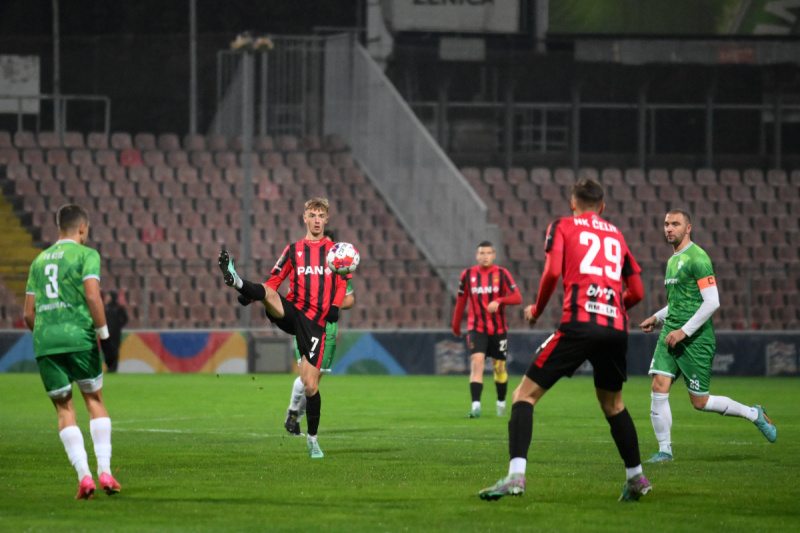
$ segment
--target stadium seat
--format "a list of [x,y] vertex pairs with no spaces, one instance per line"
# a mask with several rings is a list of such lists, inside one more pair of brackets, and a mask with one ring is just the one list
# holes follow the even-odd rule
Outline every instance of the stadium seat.
[[764,178],[763,172],[758,169],[750,168],[752,169],[746,169],[743,174],[742,179],[743,184],[753,186],[763,185],[765,183]]
[[0,148],[9,148],[14,147],[12,140],[11,134],[9,132],[0,130]]
[[166,163],[163,151],[155,150],[144,150],[142,156],[143,164],[149,167],[153,167],[159,165],[165,165]]
[[214,162],[217,168],[223,169],[232,168],[236,168],[238,165],[236,154],[234,152],[225,150],[225,151],[214,152]]
[[272,137],[268,135],[263,136],[257,136],[254,141],[254,150],[260,152],[268,151],[275,149],[275,144]]
[[624,179],[625,183],[630,186],[645,185],[647,184],[644,173],[641,169],[635,168],[625,170]]
[[184,135],[182,144],[183,148],[186,152],[201,151],[206,151],[206,140],[203,136],[196,134],[187,134]]
[[228,144],[227,140],[225,136],[213,134],[206,137],[206,146],[209,151],[216,152],[224,151],[228,150]]
[[37,145],[35,137],[33,133],[29,131],[16,131],[13,136],[14,146],[21,149],[37,148]]
[[101,133],[94,132],[88,134],[87,139],[86,148],[93,150],[107,149],[109,146],[108,142],[108,138],[105,134]]
[[570,168],[557,168],[553,176],[553,182],[559,185],[572,187],[575,183],[576,179],[574,171]]
[[115,197],[123,199],[128,198],[136,198],[137,194],[135,185],[131,182],[126,180],[115,180],[112,184],[112,192]]
[[175,150],[180,150],[181,148],[178,136],[176,134],[168,133],[164,133],[159,135],[158,134],[157,143],[158,149],[167,152]]
[[111,148],[121,151],[133,147],[133,143],[130,134],[123,132],[117,132],[111,134]]
[[113,150],[106,149],[104,150],[98,150],[95,155],[95,161],[97,165],[102,167],[113,166],[118,166],[118,162],[116,152]]
[[47,150],[46,157],[45,159],[47,164],[52,165],[60,165],[69,163],[69,159],[66,150],[58,148],[59,149],[51,149]]
[[174,149],[169,151],[168,150],[166,157],[167,165],[171,167],[176,168],[189,165],[189,161],[187,153],[185,151],[178,149]]
[[55,167],[55,178],[59,181],[65,181],[73,179],[79,180],[77,168],[71,165],[67,164],[60,164]]
[[4,148],[0,148],[0,165],[7,165],[11,163],[20,163],[19,151],[15,148],[6,147]]
[[535,184],[540,185],[552,184],[553,182],[549,169],[540,167],[532,168],[530,175],[530,181]]
[[168,166],[163,166],[159,165],[152,168],[152,173],[153,181],[159,183],[163,183],[170,182],[174,180],[174,173],[172,169]]
[[197,169],[189,166],[181,166],[177,168],[176,174],[177,182],[185,184],[194,184],[199,181]]
[[154,135],[149,133],[139,133],[134,136],[133,147],[142,152],[156,150],[156,139]]
[[44,154],[42,150],[38,148],[31,148],[22,150],[22,163],[29,165],[44,164],[45,162]]
[[622,173],[619,169],[613,168],[608,168],[603,170],[601,174],[600,181],[606,189],[610,186],[621,186],[625,184],[622,177]]
[[694,178],[691,171],[687,169],[679,168],[674,170],[673,169],[671,181],[673,185],[680,186],[694,184]]
[[741,185],[742,183],[740,174],[738,170],[734,169],[724,169],[720,171],[718,178],[718,182],[719,184],[731,187]]
[[210,166],[214,166],[213,158],[210,152],[203,150],[197,150],[190,153],[189,161],[191,165],[197,169]]

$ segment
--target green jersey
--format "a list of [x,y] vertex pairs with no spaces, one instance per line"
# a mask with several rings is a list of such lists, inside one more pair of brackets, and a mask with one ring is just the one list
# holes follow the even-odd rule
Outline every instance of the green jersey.
[[83,281],[90,278],[100,279],[100,257],[98,252],[71,240],[63,239],[42,252],[34,261],[31,267],[25,293],[35,296],[34,352],[37,358],[42,356],[62,353],[88,351],[96,347],[96,335],[93,321],[87,303]]
[[[679,329],[692,318],[703,302],[702,296],[700,292],[702,288],[715,284],[712,263],[706,252],[696,244],[691,243],[683,251],[676,253],[669,259],[666,270],[665,283],[667,295],[668,312],[663,330],[671,331]],[[714,328],[710,317],[691,337],[693,342],[706,343],[715,343]]]

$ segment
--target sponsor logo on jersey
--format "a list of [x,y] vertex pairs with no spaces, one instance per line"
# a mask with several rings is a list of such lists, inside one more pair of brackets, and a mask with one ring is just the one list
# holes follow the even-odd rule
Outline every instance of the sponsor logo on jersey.
[[665,279],[665,285],[673,284],[677,284],[678,283],[678,279],[676,278],[669,278]]
[[588,301],[585,305],[585,310],[590,313],[598,314],[613,318],[616,318],[618,315],[618,309],[612,305],[602,304],[598,302]]
[[325,274],[325,267],[321,266],[308,266],[304,267],[300,265],[297,269],[297,274],[300,275],[311,274],[315,274],[320,275]]
[[682,260],[680,260],[677,266],[677,269],[680,270],[684,264],[684,261]]
[[45,304],[38,306],[37,311],[38,312],[48,311],[56,309],[65,308],[70,308],[73,306],[66,302],[59,301],[56,302]]
[[298,257],[302,257],[303,252],[301,251],[297,251],[297,255]]
[[603,297],[607,300],[613,299],[615,292],[612,288],[604,287],[600,287],[592,283],[587,290],[587,296],[592,297]]
[[489,294],[499,292],[499,287],[472,287],[471,289],[471,293],[474,294]]

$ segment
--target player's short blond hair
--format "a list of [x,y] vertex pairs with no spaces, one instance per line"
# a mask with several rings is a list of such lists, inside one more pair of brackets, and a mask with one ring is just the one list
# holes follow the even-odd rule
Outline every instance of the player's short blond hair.
[[304,212],[307,212],[312,209],[323,210],[328,214],[329,208],[329,203],[328,199],[319,197],[315,197],[308,200],[304,205]]

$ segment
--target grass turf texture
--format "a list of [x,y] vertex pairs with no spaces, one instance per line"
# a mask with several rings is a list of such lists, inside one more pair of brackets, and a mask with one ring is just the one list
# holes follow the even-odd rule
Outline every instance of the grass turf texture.
[[[114,426],[112,467],[124,490],[112,498],[99,491],[91,501],[76,501],[77,479],[56,432],[56,415],[36,374],[0,374],[0,491],[0,530],[5,531],[460,531],[766,531],[797,531],[800,523],[800,493],[796,478],[800,468],[800,386],[798,379],[714,378],[712,391],[748,403],[763,403],[778,427],[778,442],[770,445],[749,421],[693,411],[682,385],[671,394],[675,463],[644,466],[655,490],[638,503],[617,503],[625,473],[587,377],[561,381],[536,408],[525,496],[482,502],[475,494],[507,473],[507,419],[494,416],[494,386],[487,375],[483,396],[484,418],[469,420],[468,377],[327,376],[322,382],[322,420],[319,439],[326,458],[310,460],[304,438],[290,437],[282,427],[293,375],[106,375],[104,393]],[[658,450],[649,419],[649,379],[637,376],[626,385],[625,398],[637,426],[643,459]],[[85,408],[78,397],[77,411],[93,471],[95,464]],[[512,376],[510,390],[521,378]]]

